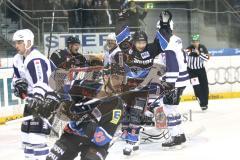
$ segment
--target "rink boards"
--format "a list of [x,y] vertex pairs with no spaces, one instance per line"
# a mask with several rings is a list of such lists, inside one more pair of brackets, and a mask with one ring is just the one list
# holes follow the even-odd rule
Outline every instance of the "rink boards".
[[13,69],[11,68],[7,68],[1,68],[0,71],[0,124],[4,123],[5,121],[18,118],[22,116],[24,101],[20,100],[19,98],[15,97],[13,93],[11,83],[12,83]]
[[[210,90],[210,99],[236,98],[240,98],[240,68],[239,64],[240,58],[240,49],[221,49],[217,50],[212,49],[211,54],[213,55],[208,63],[206,63],[206,67],[208,75],[208,79],[210,84],[209,86]],[[23,109],[24,105],[24,101],[22,101],[14,96],[11,85],[12,80],[13,70],[11,67],[7,67],[3,68],[0,68],[0,124],[2,124],[8,120],[18,118],[22,116]],[[195,100],[195,97],[193,95],[193,91],[192,86],[188,86],[184,92],[184,96],[182,97],[182,101],[188,101]],[[1,66],[11,66],[11,60],[7,60],[1,59]]]

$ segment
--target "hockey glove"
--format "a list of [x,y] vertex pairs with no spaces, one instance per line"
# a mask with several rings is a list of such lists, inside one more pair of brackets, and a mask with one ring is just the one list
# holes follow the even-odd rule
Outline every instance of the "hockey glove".
[[172,14],[169,11],[165,10],[167,11],[163,11],[160,15],[160,27],[159,31],[160,33],[164,38],[168,43],[170,40],[171,35],[172,37],[172,30],[170,26],[170,23],[172,18]]
[[39,111],[42,106],[43,106],[44,100],[43,96],[41,94],[37,93],[36,92],[33,96],[33,97],[27,99],[28,104],[26,105],[27,109],[30,113],[31,114],[35,117],[39,115]]
[[60,97],[54,92],[47,92],[45,95],[44,102],[43,106],[39,109],[39,113],[42,117],[47,118],[49,118],[50,117],[52,113],[58,109],[60,102]]
[[72,68],[75,64],[75,57],[70,57],[72,58],[67,59],[65,63],[65,68],[68,69]]
[[160,28],[170,28],[170,23],[172,19],[172,15],[170,11],[166,10],[164,10],[164,11],[160,13]]
[[14,86],[13,85],[14,89],[14,94],[17,98],[18,97],[22,99],[25,99],[26,95],[27,97],[28,84],[26,80],[27,79],[18,79],[17,81],[16,79]]
[[170,83],[165,81],[161,81],[160,83],[162,87],[163,90],[166,91],[170,91],[174,89],[175,87],[174,83]]
[[87,62],[82,55],[77,55],[76,57],[75,55],[75,60],[74,65],[77,67],[87,66],[88,65]]
[[128,53],[131,48],[132,48],[132,44],[130,43],[128,39],[125,40],[119,44],[119,46],[120,48],[123,53]]

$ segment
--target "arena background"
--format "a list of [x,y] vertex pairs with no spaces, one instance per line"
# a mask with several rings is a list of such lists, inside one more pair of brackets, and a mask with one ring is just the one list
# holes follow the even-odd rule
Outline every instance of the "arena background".
[[[29,0],[0,0],[0,123],[4,123],[7,120],[21,117],[24,102],[15,97],[12,91],[11,85],[12,75],[12,58],[15,53],[11,40],[13,33],[17,30],[23,28],[29,28],[34,32],[36,46],[47,56],[48,52],[53,12],[54,9],[54,21],[51,48],[51,52],[56,49],[65,47],[65,38],[70,35],[79,36],[82,45],[81,52],[87,56],[90,54],[102,54],[107,34],[114,31],[117,10],[122,0]],[[137,8],[137,12],[132,17],[131,30],[141,29],[146,31],[149,36],[149,41],[152,41],[155,35],[156,27],[160,12],[164,9],[168,9],[173,13],[174,29],[174,33],[183,39],[184,48],[191,43],[190,36],[194,33],[200,33],[201,41],[207,47],[212,55],[210,61],[206,64],[208,75],[210,90],[210,98],[215,99],[240,97],[240,46],[239,48],[240,40],[240,0],[189,0],[137,0],[133,7]],[[194,100],[192,87],[190,85],[184,93],[183,101],[190,100]],[[141,17],[142,13],[146,11],[147,13],[145,17]]]

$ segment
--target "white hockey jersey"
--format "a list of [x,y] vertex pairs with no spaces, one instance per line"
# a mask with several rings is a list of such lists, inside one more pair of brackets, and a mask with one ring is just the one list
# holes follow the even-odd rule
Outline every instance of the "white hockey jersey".
[[117,47],[109,51],[105,50],[104,55],[104,66],[106,66],[113,63],[116,63],[114,56],[118,53],[122,51],[121,50],[117,45]]
[[175,87],[182,87],[190,85],[189,74],[188,76],[187,67],[187,62],[186,55],[182,50],[182,39],[174,35],[172,36],[171,36],[170,40],[164,52],[164,57],[166,65],[166,71],[164,79],[165,77],[166,82],[175,83]]
[[39,93],[43,95],[44,95],[46,91],[52,91],[52,90],[48,85],[49,78],[52,72],[56,68],[53,63],[49,60],[42,54],[36,49],[33,48],[29,55],[28,54],[26,58],[20,54],[16,54],[13,59],[13,66],[14,70],[13,83],[14,84],[17,79],[22,78],[26,79],[28,83],[28,94],[31,95],[35,93]]

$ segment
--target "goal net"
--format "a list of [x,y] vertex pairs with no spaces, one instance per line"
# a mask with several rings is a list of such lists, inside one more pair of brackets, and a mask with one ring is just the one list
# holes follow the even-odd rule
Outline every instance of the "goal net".
[[[86,92],[94,92],[96,89],[96,85],[98,85],[98,87],[102,85],[102,74],[103,66],[96,66],[92,67],[73,68],[69,70],[59,69],[53,72],[50,77],[49,82],[50,87],[60,95],[62,99],[66,98],[66,94],[70,99],[75,96],[82,96],[77,94],[85,93],[84,94],[93,96],[94,95]],[[57,113],[54,117],[53,120],[52,125],[54,132],[51,132],[50,137],[50,142],[53,142],[61,135],[64,128],[68,121],[69,120],[65,117],[61,116]],[[69,87],[69,92],[71,93],[66,93],[66,87]],[[58,135],[56,133],[57,131]]]

